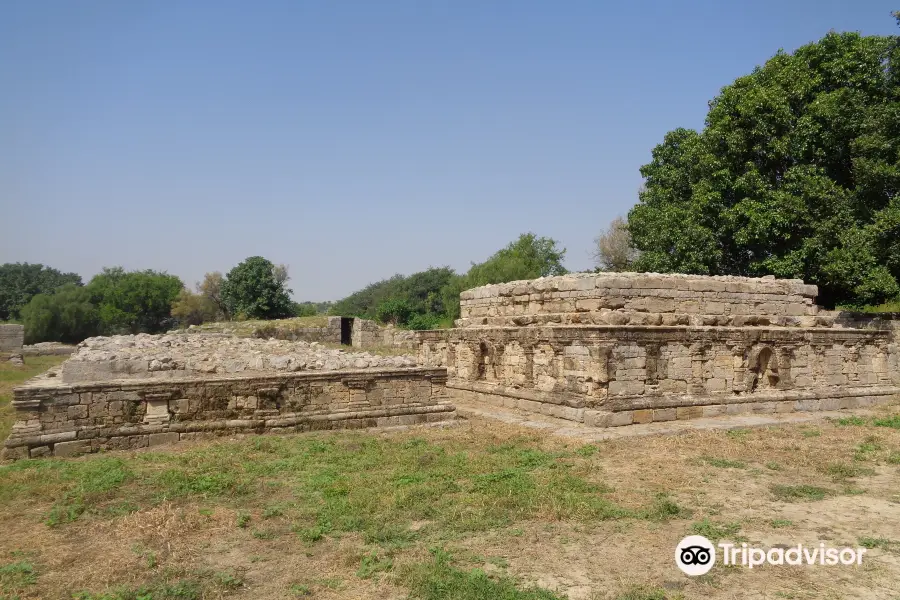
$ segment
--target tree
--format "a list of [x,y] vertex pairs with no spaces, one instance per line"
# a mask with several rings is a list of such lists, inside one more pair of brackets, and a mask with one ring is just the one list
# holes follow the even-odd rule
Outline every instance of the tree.
[[21,309],[37,294],[49,294],[58,288],[67,284],[82,285],[81,277],[74,273],[63,273],[55,269],[40,264],[18,263],[7,263],[0,266],[0,321],[19,318]]
[[204,296],[214,303],[217,308],[218,313],[215,318],[218,320],[229,320],[230,316],[229,312],[222,297],[221,291],[224,279],[220,272],[217,271],[204,274],[204,280],[197,285],[197,293]]
[[594,257],[599,269],[606,271],[621,272],[629,270],[637,256],[637,251],[633,248],[630,234],[628,230],[626,221],[621,217],[616,217],[610,224],[607,230],[600,234],[595,240],[595,248]]
[[566,252],[565,248],[559,248],[556,240],[545,237],[538,237],[533,233],[525,233],[480,264],[473,264],[465,276],[451,280],[442,291],[443,302],[448,316],[455,319],[459,317],[459,295],[461,291],[484,285],[531,279],[542,277],[562,275],[568,272],[562,263]]
[[207,322],[216,320],[219,311],[215,303],[208,296],[198,293],[193,293],[184,287],[179,293],[172,305],[171,312],[172,317],[176,318],[180,326],[198,325]]
[[35,294],[21,312],[25,328],[26,343],[34,343],[48,341],[59,341],[69,343],[77,343],[87,338],[98,334],[100,323],[98,310],[91,300],[91,292],[86,288],[70,282],[50,293]]
[[408,303],[412,314],[441,314],[445,312],[441,291],[456,275],[451,267],[430,267],[426,270],[407,276],[397,274],[390,278],[371,284],[336,303],[330,309],[331,315],[356,316],[366,318],[377,318],[376,312],[379,305],[393,298],[402,298]]
[[821,305],[879,303],[900,293],[900,113],[900,57],[897,38],[831,33],[791,54],[780,52],[751,74],[737,79],[712,101],[703,131],[675,129],[653,151],[651,162],[640,169],[646,181],[638,203],[629,213],[628,225],[635,247],[642,252],[635,265],[639,270],[800,278],[818,285]]
[[292,291],[285,287],[287,279],[287,266],[277,265],[262,257],[256,256],[247,259],[229,271],[221,287],[222,300],[231,315],[241,315],[247,318],[260,319],[273,319],[291,316],[293,305],[289,295]]
[[182,281],[176,276],[151,270],[127,272],[121,267],[106,268],[89,282],[87,288],[91,294],[91,301],[98,309],[102,334],[108,335],[126,333],[157,333],[165,330],[174,324],[170,314],[172,304],[184,287]]
[[381,303],[376,310],[377,319],[383,323],[387,323],[395,325],[405,325],[413,311],[405,299],[390,299]]

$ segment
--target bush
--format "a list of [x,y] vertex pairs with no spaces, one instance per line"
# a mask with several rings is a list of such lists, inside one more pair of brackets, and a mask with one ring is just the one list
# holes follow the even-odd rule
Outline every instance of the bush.
[[216,320],[218,309],[215,303],[205,295],[193,293],[187,289],[183,289],[175,300],[172,305],[171,314],[177,320],[179,325],[183,327],[191,325],[199,325],[205,322]]
[[376,316],[379,321],[396,325],[405,325],[411,314],[411,309],[408,302],[402,299],[390,299],[381,303],[376,310]]
[[136,333],[157,333],[165,330],[176,324],[171,315],[172,305],[184,287],[179,277],[151,270],[127,272],[121,267],[106,268],[91,280],[87,287],[91,294],[91,301],[98,308],[101,332],[105,335]]
[[34,343],[46,341],[59,341],[67,343],[77,343],[99,333],[100,319],[97,308],[91,301],[91,294],[88,289],[74,284],[67,284],[51,294],[36,294],[21,311],[25,328],[26,343]]
[[40,264],[18,263],[7,263],[0,266],[0,321],[20,318],[22,309],[36,294],[51,294],[60,287],[67,284],[82,285],[81,277],[74,273],[63,273],[55,269]]
[[415,314],[410,316],[406,323],[406,328],[413,330],[427,330],[439,328],[443,319],[441,316],[432,314]]

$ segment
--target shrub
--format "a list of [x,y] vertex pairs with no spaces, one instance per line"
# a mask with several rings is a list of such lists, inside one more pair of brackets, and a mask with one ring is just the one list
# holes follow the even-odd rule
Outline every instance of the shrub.
[[45,341],[59,341],[69,343],[76,343],[99,333],[100,320],[97,308],[91,301],[91,291],[74,284],[67,284],[60,288],[54,294],[36,294],[22,310],[22,314],[25,331],[26,343],[35,343]]

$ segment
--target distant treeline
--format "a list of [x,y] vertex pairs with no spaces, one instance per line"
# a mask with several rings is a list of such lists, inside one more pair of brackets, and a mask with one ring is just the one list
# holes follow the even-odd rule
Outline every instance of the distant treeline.
[[453,320],[459,317],[459,294],[463,290],[484,285],[567,273],[562,264],[565,253],[556,240],[525,233],[481,263],[473,263],[467,273],[459,274],[449,267],[434,267],[407,276],[399,275],[371,284],[334,304],[330,314],[368,318],[416,329],[428,329],[451,325]]
[[85,285],[79,275],[60,271],[40,264],[10,263],[0,265],[0,321],[20,321],[26,326],[26,342],[56,341],[76,343],[95,335],[151,333],[212,321],[300,317],[327,314],[365,317],[410,328],[424,329],[450,325],[459,314],[459,292],[479,285],[565,273],[562,261],[565,251],[552,239],[538,237],[531,233],[525,234],[480,264],[473,264],[467,273],[460,275],[448,267],[434,268],[407,276],[397,275],[387,280],[372,284],[338,302],[295,302],[290,299],[288,268],[261,257],[250,257],[223,275],[218,272],[207,273],[192,292],[177,276],[154,270],[126,271],[121,267],[105,268]]

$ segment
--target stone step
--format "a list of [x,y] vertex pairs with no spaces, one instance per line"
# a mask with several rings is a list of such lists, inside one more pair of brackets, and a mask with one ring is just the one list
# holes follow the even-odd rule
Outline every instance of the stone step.
[[641,436],[682,434],[704,429],[723,430],[820,422],[833,418],[847,417],[851,415],[868,416],[882,414],[875,411],[866,409],[769,414],[735,415],[630,425],[621,427],[597,428],[567,420],[518,410],[456,401],[457,416],[464,419],[488,419],[542,431],[549,434],[590,442]]

